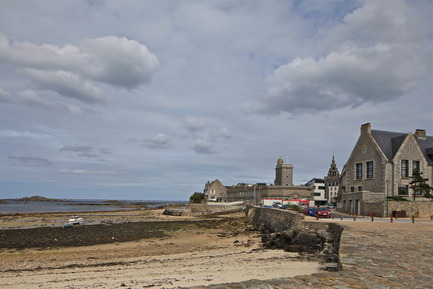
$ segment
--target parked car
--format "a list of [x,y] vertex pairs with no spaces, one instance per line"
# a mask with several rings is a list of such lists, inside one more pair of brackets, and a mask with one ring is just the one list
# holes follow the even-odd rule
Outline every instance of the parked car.
[[313,207],[311,207],[307,209],[305,214],[309,216],[315,216],[315,212],[317,208]]
[[282,209],[283,207],[281,203],[275,203],[271,206],[274,208]]
[[307,209],[308,207],[306,203],[299,203],[299,205],[298,206],[303,210]]
[[314,216],[318,217],[321,218],[319,217],[329,218],[331,217],[331,213],[329,209],[325,207],[319,207],[321,208],[316,208]]

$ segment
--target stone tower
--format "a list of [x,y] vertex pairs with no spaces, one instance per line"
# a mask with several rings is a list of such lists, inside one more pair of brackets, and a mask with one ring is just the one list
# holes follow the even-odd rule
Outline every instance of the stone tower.
[[276,176],[274,181],[274,185],[277,186],[293,186],[293,166],[290,164],[284,164],[284,162],[282,158],[281,157],[277,160],[277,164],[275,169],[276,171]]

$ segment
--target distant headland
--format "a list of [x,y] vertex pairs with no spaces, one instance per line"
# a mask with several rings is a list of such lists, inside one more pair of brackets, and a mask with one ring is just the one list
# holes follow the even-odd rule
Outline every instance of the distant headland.
[[65,201],[63,200],[57,199],[53,199],[40,196],[36,195],[37,196],[25,197],[17,199],[17,201],[32,202],[54,202]]

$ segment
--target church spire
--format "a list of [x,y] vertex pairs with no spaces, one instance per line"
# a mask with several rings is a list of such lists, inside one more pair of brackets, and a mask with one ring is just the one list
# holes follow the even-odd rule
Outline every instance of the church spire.
[[330,177],[331,176],[339,176],[339,172],[335,162],[335,158],[333,153],[332,160],[332,162],[328,172],[328,176]]

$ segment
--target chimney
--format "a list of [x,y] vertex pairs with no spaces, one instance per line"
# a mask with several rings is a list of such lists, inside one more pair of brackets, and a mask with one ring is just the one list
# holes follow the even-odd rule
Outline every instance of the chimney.
[[362,125],[361,126],[361,134],[367,133],[371,133],[371,125],[370,123],[366,123]]
[[415,135],[419,138],[417,139],[421,139],[425,140],[426,138],[426,131],[423,129],[416,129]]

